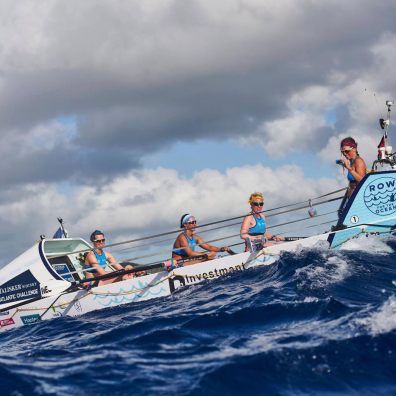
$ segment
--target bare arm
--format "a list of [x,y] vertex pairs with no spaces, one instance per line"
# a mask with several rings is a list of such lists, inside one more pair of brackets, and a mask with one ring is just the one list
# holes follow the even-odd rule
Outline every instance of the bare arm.
[[97,274],[100,275],[104,275],[108,273],[101,267],[97,261],[95,256],[93,252],[91,250],[87,255],[85,260],[85,264],[89,267],[94,268]]
[[252,215],[249,215],[245,217],[241,225],[240,234],[241,239],[245,239],[249,237],[248,232],[249,229],[252,225]]
[[107,252],[105,252],[106,258],[109,263],[114,269],[118,270],[122,270],[124,269],[117,261],[111,253]]
[[[202,254],[202,252],[196,252],[189,246],[187,241],[184,235],[182,234],[180,235],[179,235],[176,241],[176,248],[183,248],[186,253],[189,257],[197,256],[201,256]],[[199,244],[199,242],[196,235],[197,244]]]
[[359,157],[355,160],[354,166],[355,164],[355,169],[352,168],[348,160],[344,159],[343,160],[344,166],[351,174],[355,179],[358,183],[359,182],[363,179],[366,174],[367,170],[366,165],[363,159]]
[[194,236],[196,237],[197,244],[202,248],[208,251],[215,252],[220,252],[221,250],[221,248],[219,248],[213,245],[211,245],[208,243],[204,242],[200,236],[198,235]]
[[363,179],[366,174],[367,170],[366,165],[363,159],[359,157],[355,162],[355,170],[351,172],[357,182],[359,182]]
[[268,240],[279,241],[283,241],[284,239],[284,237],[276,235],[273,235],[267,231],[265,234],[265,238]]

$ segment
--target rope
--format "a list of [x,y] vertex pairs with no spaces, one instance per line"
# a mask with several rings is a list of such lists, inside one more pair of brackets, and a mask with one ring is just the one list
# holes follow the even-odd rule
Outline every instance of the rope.
[[[15,311],[11,317],[12,318],[19,312],[38,311],[45,310],[45,314],[51,307],[54,311],[57,307],[63,309],[63,307],[71,304],[81,300],[86,297],[90,295],[116,296],[122,295],[126,295],[135,294],[145,290],[147,287],[138,288],[130,291],[118,292],[99,292],[90,290],[85,294],[79,297],[75,297],[69,301],[61,303],[57,305],[52,304],[47,308],[40,308],[36,307],[28,308],[16,308]],[[155,283],[151,283],[149,287],[154,287],[169,279],[173,274],[173,270],[169,275]],[[59,298],[59,296],[56,297]]]
[[[168,253],[170,248],[165,248],[167,249],[162,249],[154,253],[150,253],[142,255],[129,258],[123,259],[123,261],[133,261],[142,259],[146,258],[159,256],[164,253]],[[268,227],[268,229],[274,229],[282,226],[296,223],[313,219],[310,217],[306,217],[304,218],[273,225]],[[69,275],[83,273],[88,272],[96,267],[86,267],[79,270],[66,272],[61,275]],[[221,241],[241,236],[239,233],[237,234],[227,235],[227,236],[210,240],[206,243],[212,243]],[[240,225],[240,222],[218,227],[208,230],[204,230],[200,232],[202,233],[207,232],[227,227],[227,226]],[[138,247],[147,246],[152,246],[152,243],[149,243],[123,249],[124,250],[134,249]],[[331,211],[320,215],[316,215],[315,218],[326,216],[330,214],[336,213],[338,211]],[[316,224],[306,228],[316,227],[320,225],[330,223],[326,222],[324,223]],[[161,263],[161,261],[154,261],[143,265],[147,265]],[[244,244],[243,242],[230,245],[230,247],[237,246]],[[172,239],[167,239],[162,241],[173,241],[173,237]],[[285,231],[280,234],[285,234],[291,231]],[[198,244],[194,244],[190,246],[198,246]],[[335,221],[330,221],[333,223]],[[157,244],[159,243],[157,240]]]
[[[177,230],[146,236],[124,241],[106,245],[105,248],[114,247],[127,244],[143,241],[160,237],[173,234],[180,233],[180,229]],[[318,199],[346,190],[346,188],[338,190],[313,198],[309,200],[287,205],[285,205],[275,208],[270,209],[260,212],[264,214],[270,212],[288,207],[299,205],[303,203]],[[246,214],[217,221],[211,222],[197,226],[196,228],[201,228],[243,218],[249,214]],[[300,210],[305,209],[310,207],[309,202],[308,204],[287,210],[271,214],[266,217],[272,217],[278,215]],[[318,202],[314,205],[318,206],[327,203],[342,199],[343,196],[327,200]],[[229,227],[235,225],[235,223],[229,224],[219,227],[208,230],[202,231],[203,232],[212,231],[217,229]],[[75,254],[82,253],[93,250],[93,248],[89,248],[73,252]],[[55,255],[50,258],[62,257],[64,255]],[[153,243],[149,244],[153,246]]]
[[[90,295],[101,295],[114,296],[134,294],[145,290],[147,287],[138,288],[130,291],[118,292],[100,292],[89,290],[83,295],[79,297],[74,297],[70,301],[61,303],[57,305],[54,304],[60,296],[56,296],[54,301],[47,309],[43,308],[16,308],[14,312],[11,317],[12,318],[19,312],[40,311],[45,310],[44,314],[50,309],[62,308],[78,301]],[[330,232],[329,234],[337,234],[345,231],[349,229],[361,229],[358,233],[344,240],[341,244],[359,235],[367,232],[365,230],[367,226],[375,226],[377,222],[363,224],[356,226],[352,226],[345,229]],[[256,259],[262,255],[279,256],[262,249],[258,254],[247,260],[246,264],[247,264]],[[165,281],[169,279],[173,276],[174,272],[175,271],[171,271],[168,275],[157,282],[153,283],[149,287],[154,287]],[[388,233],[393,230],[393,226],[387,230],[375,232],[376,234],[381,233]],[[389,219],[393,219],[396,217],[390,217],[392,218],[381,219],[381,222]],[[382,227],[388,227],[386,224]],[[376,226],[381,227],[381,224]]]
[[[169,249],[163,249],[155,253],[151,253],[130,258],[126,259],[126,261],[132,261],[141,259],[145,258],[158,256],[163,253],[169,252]],[[309,220],[313,220],[312,219],[311,217],[304,217],[306,218],[299,219],[278,224],[274,225],[268,227],[268,229],[272,229],[277,228],[282,226],[296,223]],[[240,236],[240,233],[214,239],[207,241],[207,243],[211,243],[229,239]],[[332,211],[326,213],[315,216],[315,217],[319,217],[326,216],[330,214],[336,213],[336,211]],[[198,244],[194,244],[190,246],[198,246]],[[237,224],[241,224],[239,223],[234,223]]]

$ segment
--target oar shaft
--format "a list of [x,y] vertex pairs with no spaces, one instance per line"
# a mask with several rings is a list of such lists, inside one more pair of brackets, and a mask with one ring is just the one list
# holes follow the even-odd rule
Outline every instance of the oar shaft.
[[103,275],[99,275],[94,277],[85,279],[75,282],[77,284],[81,284],[88,283],[93,281],[97,281],[109,279],[114,278],[121,276],[138,272],[156,269],[164,269],[164,271],[166,267],[165,267],[164,263],[159,263],[157,264],[150,265],[144,266],[142,266],[128,270],[120,270],[109,273]]
[[181,266],[185,263],[208,258],[207,254],[203,254],[198,256],[192,256],[185,259],[177,260],[170,260],[163,262],[154,264],[146,265],[142,265],[129,270],[120,270],[86,279],[75,282],[75,284],[81,284],[88,283],[93,281],[97,281],[115,278],[125,275],[144,271],[153,270],[162,270],[167,271]]
[[288,242],[295,241],[307,238],[308,237],[300,237],[296,236],[292,237],[288,236],[290,237],[284,237],[284,241]]

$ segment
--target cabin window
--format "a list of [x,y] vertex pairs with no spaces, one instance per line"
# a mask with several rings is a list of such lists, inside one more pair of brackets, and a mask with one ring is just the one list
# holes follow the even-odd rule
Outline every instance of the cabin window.
[[69,282],[72,282],[80,280],[80,276],[76,273],[76,270],[74,266],[70,260],[68,256],[60,256],[62,257],[50,258],[49,261],[54,270],[65,280]]

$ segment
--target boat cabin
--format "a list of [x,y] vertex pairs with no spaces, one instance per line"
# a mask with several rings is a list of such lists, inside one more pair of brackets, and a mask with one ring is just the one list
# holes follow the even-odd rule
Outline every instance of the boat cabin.
[[85,279],[84,263],[85,259],[85,252],[93,247],[81,238],[63,238],[61,239],[55,239],[43,240],[43,251],[45,259],[55,272],[65,280],[69,282],[77,281]]

